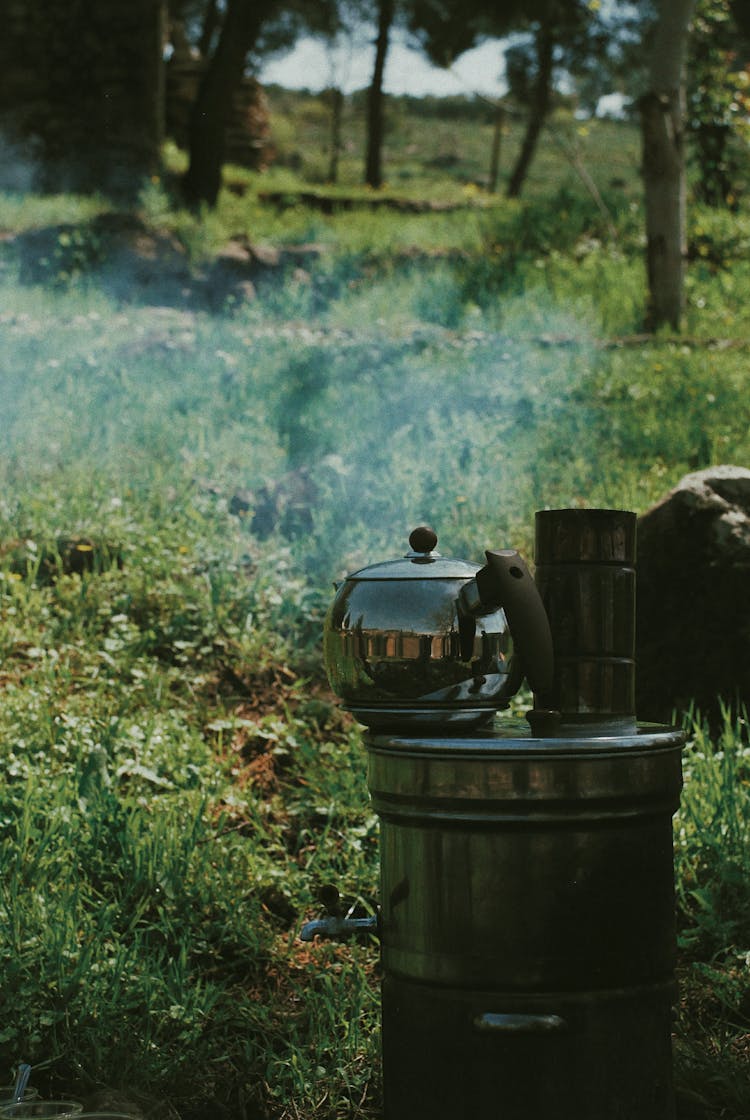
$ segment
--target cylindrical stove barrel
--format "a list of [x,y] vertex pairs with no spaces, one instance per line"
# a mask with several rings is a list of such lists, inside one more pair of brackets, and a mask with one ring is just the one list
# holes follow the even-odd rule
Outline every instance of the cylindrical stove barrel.
[[595,729],[606,725],[625,731],[635,729],[635,564],[636,514],[629,511],[602,509],[544,510],[536,513],[535,579],[548,615],[553,639],[555,667],[553,704],[561,712],[563,725],[575,724]]
[[626,736],[534,739],[519,732],[454,739],[368,738],[369,785],[381,826],[381,932],[383,967],[383,1069],[387,1120],[495,1120],[605,1120],[666,1120],[671,1114],[670,1008],[673,996],[674,922],[671,818],[679,800],[681,732],[647,727]]
[[673,985],[668,983],[608,992],[515,994],[447,989],[414,983],[386,974],[382,985],[384,1120],[675,1120],[671,1046]]

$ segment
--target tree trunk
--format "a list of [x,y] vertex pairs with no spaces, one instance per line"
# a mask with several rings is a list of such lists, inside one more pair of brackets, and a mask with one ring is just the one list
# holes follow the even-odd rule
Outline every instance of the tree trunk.
[[378,23],[375,59],[372,80],[367,99],[367,143],[365,173],[365,182],[370,186],[377,189],[382,185],[382,151],[384,132],[383,93],[383,78],[389,43],[390,30],[394,19],[395,0],[378,0]]
[[502,135],[505,119],[505,108],[501,102],[496,107],[494,122],[488,183],[488,192],[492,194],[496,193],[498,185]]
[[679,331],[684,313],[684,278],[687,250],[684,134],[685,124],[685,64],[689,26],[695,0],[660,0],[651,56],[649,92],[641,99],[642,156],[645,199],[647,245],[646,252],[648,295],[646,326],[649,331],[665,325]]
[[204,203],[212,207],[216,205],[221,184],[221,175],[224,158],[224,132],[234,93],[242,77],[247,55],[257,38],[269,6],[248,0],[228,0],[224,20],[216,49],[207,67],[192,111],[189,132],[189,166],[183,181],[184,194],[188,202],[193,205]]
[[338,162],[341,149],[341,133],[343,102],[343,91],[335,85],[330,88],[331,111],[330,153],[327,180],[330,184],[336,184],[338,177]]
[[201,30],[201,34],[198,45],[199,54],[203,58],[208,57],[215,34],[219,27],[221,18],[218,8],[218,0],[209,0],[205,12]]
[[506,197],[515,198],[519,196],[535,152],[540,133],[550,108],[552,85],[554,39],[549,17],[540,23],[535,42],[537,61],[537,74],[530,106],[526,131],[519,155],[509,181]]

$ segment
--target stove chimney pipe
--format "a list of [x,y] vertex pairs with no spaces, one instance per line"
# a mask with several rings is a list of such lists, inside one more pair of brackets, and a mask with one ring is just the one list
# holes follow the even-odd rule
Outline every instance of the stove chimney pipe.
[[536,512],[535,577],[550,622],[554,653],[554,679],[551,705],[561,713],[561,725],[579,734],[626,733],[635,731],[635,563],[636,517],[634,512],[608,509],[557,509]]

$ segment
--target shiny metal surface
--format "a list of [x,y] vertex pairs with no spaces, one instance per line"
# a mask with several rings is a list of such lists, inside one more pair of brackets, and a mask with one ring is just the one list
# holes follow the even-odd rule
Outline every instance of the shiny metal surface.
[[549,1031],[560,1031],[569,1029],[565,1020],[558,1015],[533,1013],[484,1012],[475,1016],[473,1023],[474,1029],[483,1032],[491,1032],[501,1034],[532,1034],[545,1033]]
[[[523,595],[529,573],[516,553],[488,553],[485,569],[440,574],[433,531],[423,528],[412,534],[413,553],[404,560],[358,573],[343,586],[328,616],[324,640],[331,684],[367,726],[368,779],[372,802],[380,820],[383,1073],[386,1120],[674,1120],[671,1054],[671,1009],[674,998],[675,933],[672,817],[680,802],[682,731],[637,723],[634,711],[634,515],[628,511],[565,510],[537,514],[537,595]],[[521,720],[478,726],[516,690],[522,661],[536,697],[531,729]],[[503,606],[494,622],[480,613],[491,604]],[[411,579],[411,564],[431,574]]]
[[433,548],[437,538],[432,531],[422,526],[411,534],[412,550],[403,558],[371,566],[353,574],[340,586],[324,623],[324,658],[331,686],[360,721],[371,727],[405,726],[430,729],[442,722],[455,722],[466,728],[486,722],[497,708],[502,707],[520,685],[520,667],[513,664],[513,644],[505,612],[495,604],[484,608],[477,594],[470,594],[479,565],[440,556]]
[[647,725],[593,736],[577,725],[549,738],[534,737],[521,721],[488,732],[429,736],[367,735],[369,789],[380,820],[383,1074],[386,1120],[674,1120],[671,1049],[675,949],[672,824],[680,793],[682,733],[678,729]]
[[471,708],[495,708],[518,687],[511,670],[513,645],[504,611],[498,610],[476,618],[458,616],[456,579],[423,581],[346,581],[329,611],[324,632],[324,655],[331,686],[356,715],[360,709],[383,708],[426,708],[464,706]]
[[371,727],[407,727],[431,731],[439,722],[459,722],[469,727],[486,721],[489,711],[503,707],[526,675],[542,706],[548,708],[553,676],[553,648],[549,622],[540,594],[523,559],[513,550],[486,550],[484,567],[444,558],[434,551],[435,532],[422,526],[410,535],[412,550],[403,559],[375,565],[353,574],[340,586],[324,623],[324,659],[331,686],[360,721]]
[[681,733],[673,729],[644,728],[633,735],[542,739],[510,732],[435,739],[376,736],[367,737],[370,792],[381,823],[381,930],[383,965],[388,973],[423,983],[467,987],[500,988],[507,991],[609,987],[656,981],[671,973],[674,955],[674,925],[671,816],[677,808],[681,784]]
[[312,920],[303,924],[299,935],[301,941],[312,941],[317,937],[339,940],[363,934],[378,934],[379,920],[377,914],[359,918],[346,916],[329,915],[322,918]]
[[484,707],[457,706],[452,702],[444,706],[436,705],[426,708],[421,708],[411,704],[400,706],[390,703],[384,706],[369,708],[363,705],[344,705],[345,709],[351,711],[360,722],[377,733],[385,733],[396,729],[403,733],[420,734],[446,734],[457,731],[468,733],[490,726],[498,709],[498,702],[493,699]]

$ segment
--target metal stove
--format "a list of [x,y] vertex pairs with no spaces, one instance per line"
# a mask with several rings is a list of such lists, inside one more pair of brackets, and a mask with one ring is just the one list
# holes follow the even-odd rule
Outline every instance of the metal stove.
[[[498,719],[494,726],[436,721],[434,726],[378,718],[366,736],[369,788],[380,823],[380,914],[376,925],[382,949],[382,1049],[385,1120],[673,1120],[671,1037],[675,951],[672,819],[680,798],[682,731],[637,723],[634,710],[635,515],[622,510],[541,511],[536,518],[536,583],[550,627],[553,655],[551,679],[535,664],[535,705],[526,722]],[[346,935],[364,924],[325,919],[306,925],[301,936]]]

